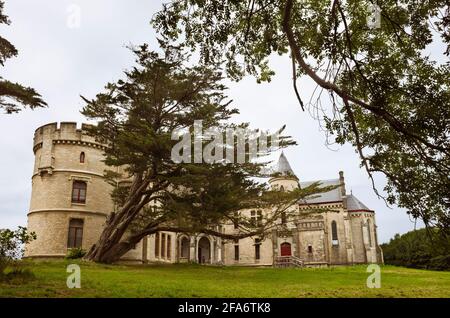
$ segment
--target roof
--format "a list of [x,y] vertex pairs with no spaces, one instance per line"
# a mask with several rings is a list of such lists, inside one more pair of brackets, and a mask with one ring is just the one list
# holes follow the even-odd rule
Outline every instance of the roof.
[[360,210],[373,211],[369,208],[358,199],[352,194],[351,194],[347,196],[347,210],[350,211],[358,211]]
[[275,173],[278,173],[284,176],[295,176],[295,175],[286,157],[282,151],[277,164],[275,168]]
[[[330,191],[323,193],[315,194],[298,203],[309,204],[313,204],[329,202],[338,202],[343,200],[342,198],[340,186]],[[320,187],[339,185],[341,181],[338,179],[333,179],[329,180],[320,180],[304,182],[300,183],[301,188],[305,188],[316,182],[320,182]]]

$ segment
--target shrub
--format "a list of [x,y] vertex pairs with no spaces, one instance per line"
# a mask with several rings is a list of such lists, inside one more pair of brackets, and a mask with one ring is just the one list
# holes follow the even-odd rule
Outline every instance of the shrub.
[[0,279],[6,277],[4,271],[13,261],[21,258],[23,254],[23,249],[24,245],[36,239],[36,235],[34,232],[28,233],[26,228],[19,226],[17,230],[13,231],[8,229],[0,229]]
[[65,258],[68,259],[79,259],[83,257],[86,253],[86,251],[80,248],[73,248],[69,250]]

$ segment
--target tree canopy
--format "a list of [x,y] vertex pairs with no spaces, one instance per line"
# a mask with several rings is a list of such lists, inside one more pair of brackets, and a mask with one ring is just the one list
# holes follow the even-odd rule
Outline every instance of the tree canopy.
[[[22,107],[28,107],[32,109],[39,107],[44,107],[48,105],[42,100],[41,95],[32,88],[24,86],[20,84],[9,81],[0,76],[0,109],[3,109],[7,114],[16,113],[20,111]],[[6,60],[13,57],[17,56],[18,52],[14,45],[0,35],[0,65],[3,67]],[[0,1],[0,25],[3,24],[9,25],[10,21],[7,16],[3,13],[4,7],[4,1]]]
[[[302,109],[308,108],[318,114],[327,131],[340,144],[349,143],[353,145],[370,177],[375,173],[383,173],[387,178],[387,201],[405,208],[415,218],[421,218],[428,226],[436,226],[448,234],[450,230],[450,71],[449,55],[450,51],[449,4],[446,0],[419,1],[301,0],[250,0],[246,1],[228,0],[173,0],[152,18],[152,23],[164,39],[185,45],[192,50],[198,50],[202,64],[222,63],[230,79],[239,80],[246,75],[253,75],[260,81],[269,81],[274,74],[269,62],[271,54],[285,55],[292,66],[294,92]],[[317,84],[317,94],[305,105],[296,82],[302,75]],[[371,14],[368,9],[376,4],[379,8],[380,27],[370,27],[367,22]],[[431,44],[439,44],[443,47],[434,59],[427,52]]]

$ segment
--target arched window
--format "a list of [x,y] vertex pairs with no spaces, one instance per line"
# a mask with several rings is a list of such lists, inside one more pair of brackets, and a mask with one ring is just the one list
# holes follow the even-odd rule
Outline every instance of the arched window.
[[81,152],[80,157],[80,163],[85,163],[85,152]]
[[83,204],[86,203],[86,199],[87,183],[82,181],[75,181],[73,182],[72,195],[72,203],[79,203]]
[[68,240],[67,247],[70,248],[81,248],[82,246],[83,227],[84,223],[83,219],[70,219],[69,224]]
[[338,240],[338,236],[337,225],[336,221],[333,220],[331,223],[332,239],[332,243],[333,245],[337,245],[339,244]]

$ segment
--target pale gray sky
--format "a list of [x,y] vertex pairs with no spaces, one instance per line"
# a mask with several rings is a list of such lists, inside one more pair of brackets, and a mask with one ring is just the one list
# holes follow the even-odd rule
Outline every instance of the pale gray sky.
[[[2,26],[0,32],[16,46],[20,56],[7,61],[5,68],[0,68],[0,75],[8,79],[31,86],[38,90],[49,105],[49,109],[27,110],[15,115],[0,115],[0,165],[1,169],[0,186],[0,228],[25,225],[31,190],[31,175],[33,167],[32,139],[35,128],[50,122],[75,121],[80,123],[85,121],[79,112],[83,104],[79,94],[90,97],[101,91],[106,83],[120,78],[124,69],[133,65],[133,57],[125,47],[129,44],[149,43],[152,48],[157,49],[154,31],[148,23],[153,14],[161,8],[161,1],[149,0],[130,0],[126,1],[112,0],[6,0],[5,11],[12,21],[10,27]],[[396,207],[389,209],[374,193],[365,171],[360,168],[357,155],[350,146],[339,147],[334,145],[335,152],[325,146],[325,135],[309,114],[301,111],[292,89],[290,63],[286,56],[272,58],[271,63],[277,74],[270,84],[257,84],[254,78],[246,78],[238,83],[229,83],[228,96],[234,100],[234,106],[241,110],[238,120],[250,122],[252,127],[274,131],[283,125],[287,124],[287,133],[293,136],[300,145],[284,150],[292,167],[301,181],[338,178],[338,170],[344,170],[348,189],[369,207],[375,210],[380,242],[386,242],[396,233],[403,233],[413,229],[414,225],[404,211]],[[299,83],[304,101],[308,100],[314,88],[310,81],[303,80]],[[71,28],[73,21],[70,16],[74,9],[73,4],[79,6],[81,15],[80,28]],[[381,191],[385,184],[384,176],[376,175],[377,186]]]

